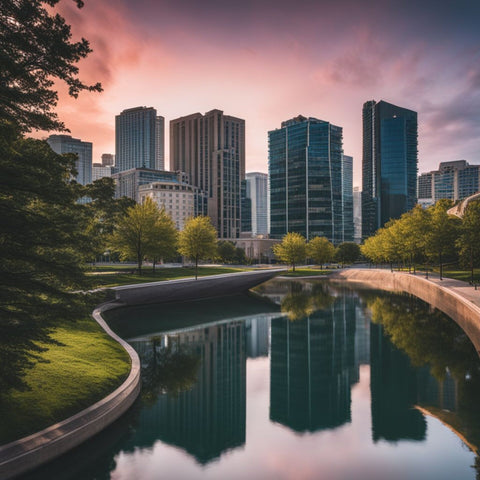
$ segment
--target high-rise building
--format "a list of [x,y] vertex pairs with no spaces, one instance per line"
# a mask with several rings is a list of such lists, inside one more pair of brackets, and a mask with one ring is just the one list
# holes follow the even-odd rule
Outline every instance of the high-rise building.
[[113,166],[115,163],[115,156],[114,154],[104,153],[103,155],[102,153],[101,160],[102,166]]
[[342,217],[343,225],[342,232],[343,230],[343,242],[352,242],[354,239],[354,229],[353,206],[353,157],[345,155],[342,155],[342,209],[343,213]]
[[86,185],[92,182],[92,142],[85,142],[79,139],[73,138],[69,135],[50,135],[47,140],[47,142],[54,151],[59,154],[69,153],[73,153],[77,154],[77,159],[75,162],[75,168],[77,171],[76,181],[82,185]]
[[225,115],[221,110],[212,110],[204,115],[197,113],[170,121],[170,163],[172,169],[185,172],[189,175],[190,183],[204,191],[208,197],[208,213],[218,233],[219,238],[239,238],[241,227],[241,182],[245,177],[245,121],[235,117]]
[[268,175],[264,173],[254,172],[250,172],[246,174],[246,195],[251,201],[251,230],[253,235],[268,235]]
[[342,180],[342,128],[318,119],[299,116],[281,123],[281,128],[269,132],[270,224],[270,234],[272,238],[280,238],[288,232],[297,232],[310,239],[316,236],[325,236],[336,245],[344,240]]
[[93,163],[92,168],[92,182],[101,178],[106,177],[111,177],[114,169],[114,167],[110,166],[105,166],[100,163]]
[[353,187],[353,208],[354,230],[354,241],[357,243],[361,243],[362,237],[362,205],[361,192],[360,187]]
[[362,237],[366,238],[373,234],[389,220],[399,218],[401,214],[413,208],[416,202],[418,152],[417,147],[417,113],[413,111],[393,105],[383,101],[377,102],[373,100],[366,102],[363,106],[363,153],[362,176],[363,187],[362,192]]
[[456,201],[466,198],[480,191],[480,165],[471,165],[465,160],[458,160],[440,163],[438,170],[421,174],[418,178],[418,190],[419,202],[425,204],[429,203],[432,204],[441,199],[450,199]]
[[115,135],[116,139],[116,166],[120,172],[134,168],[147,168],[159,170],[164,170],[164,118],[157,115],[157,111],[151,107],[137,107],[124,110],[120,114],[116,116]]

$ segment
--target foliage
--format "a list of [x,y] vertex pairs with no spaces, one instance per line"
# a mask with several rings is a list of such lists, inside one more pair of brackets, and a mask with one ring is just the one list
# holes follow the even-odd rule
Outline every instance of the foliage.
[[25,391],[2,392],[0,399],[0,410],[2,414],[2,427],[0,431],[0,445],[9,442],[47,427],[75,414],[103,398],[110,393],[127,377],[130,370],[130,360],[124,349],[104,332],[96,322],[90,318],[73,323],[67,323],[52,330],[52,338],[57,343],[40,345],[46,349],[40,356],[40,361],[26,373],[25,382],[28,387]]
[[230,241],[218,241],[217,248],[219,257],[223,263],[231,263],[235,261],[236,255],[236,249],[234,243]]
[[9,387],[24,388],[21,378],[44,348],[38,345],[37,341],[48,342],[50,329],[58,323],[80,318],[89,312],[89,306],[85,295],[72,293],[87,286],[82,266],[87,242],[82,212],[83,206],[76,203],[79,191],[76,184],[70,181],[74,167],[73,157],[55,154],[45,141],[21,138],[12,127],[3,124],[0,129],[0,213],[2,220],[0,230],[0,340],[0,391],[6,391]]
[[464,266],[469,266],[471,271],[471,276],[470,281],[474,281],[474,267],[480,266],[480,201],[476,201],[469,203],[465,211],[459,236],[456,244],[459,249],[460,258]]
[[335,248],[331,242],[325,237],[315,237],[309,241],[307,245],[307,256],[313,260],[317,264],[321,266],[328,262],[332,261],[335,255]]
[[[59,0],[2,0],[0,12],[0,95],[0,117],[25,132],[33,129],[48,130],[65,130],[63,123],[59,121],[54,109],[57,104],[58,96],[56,91],[52,88],[58,80],[66,82],[70,96],[77,97],[81,90],[94,91],[102,91],[100,83],[90,86],[83,83],[78,77],[79,68],[75,65],[91,52],[88,41],[82,38],[80,42],[72,42],[71,28],[60,15],[54,14],[51,8],[58,4]],[[84,3],[77,0],[78,8]]]
[[215,258],[217,254],[217,233],[211,222],[209,217],[202,216],[198,216],[187,221],[183,229],[179,235],[178,249],[180,254],[195,261],[195,279],[198,275],[198,264],[199,260],[204,260],[210,258]]
[[155,269],[156,260],[170,260],[176,255],[177,251],[178,232],[174,222],[170,216],[166,212],[163,207],[158,213],[158,217],[156,222],[153,242],[147,252],[147,256],[152,262],[154,271]]
[[176,234],[174,232],[175,228],[172,221],[164,211],[160,211],[152,199],[146,198],[145,202],[128,208],[126,214],[119,219],[113,233],[110,237],[110,245],[113,251],[118,251],[123,259],[135,259],[137,264],[140,275],[143,261],[146,256],[156,257],[167,256],[171,255],[174,250]]
[[294,232],[290,232],[283,237],[282,242],[273,246],[273,251],[275,255],[279,260],[292,266],[294,272],[296,264],[304,262],[307,254],[305,238],[301,234]]
[[342,265],[346,263],[353,263],[359,258],[360,254],[360,246],[353,242],[343,242],[338,246],[336,250],[335,255],[336,260],[340,262]]

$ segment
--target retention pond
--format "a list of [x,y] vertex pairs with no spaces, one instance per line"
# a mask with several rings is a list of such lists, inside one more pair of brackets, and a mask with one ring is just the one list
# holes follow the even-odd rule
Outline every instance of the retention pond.
[[355,479],[475,479],[480,473],[480,462],[477,455],[480,444],[480,360],[468,337],[452,320],[415,297],[363,289],[357,290],[346,284],[331,284],[327,281],[291,281],[276,279],[257,287],[253,294],[183,303],[124,308],[108,312],[108,324],[137,350],[142,361],[142,395],[127,415],[85,445],[23,478],[90,479],[315,479],[341,480]]

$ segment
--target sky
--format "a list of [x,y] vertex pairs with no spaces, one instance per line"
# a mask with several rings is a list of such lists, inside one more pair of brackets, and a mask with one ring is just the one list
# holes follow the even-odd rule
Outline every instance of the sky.
[[383,100],[418,112],[419,130],[419,173],[436,169],[439,162],[460,159],[480,164],[480,2],[476,0],[331,0],[274,0],[156,0],[85,0],[85,8],[78,10],[72,1],[64,0],[59,4],[60,12],[72,26],[74,38],[84,37],[90,41],[93,53],[79,63],[81,80],[92,83],[100,81],[105,89],[102,93],[82,93],[77,100],[69,98],[64,87],[59,85],[60,99],[57,112],[74,137],[93,142],[93,161],[99,161],[102,153],[115,153],[115,116],[124,109],[139,106],[153,107],[166,119],[166,154],[168,167],[168,127],[170,120],[196,112],[204,113],[215,108],[246,120],[246,170],[268,172],[268,131],[280,127],[281,122],[300,114],[315,117],[343,127],[344,153],[354,157],[354,185],[361,185],[362,105],[367,100]]

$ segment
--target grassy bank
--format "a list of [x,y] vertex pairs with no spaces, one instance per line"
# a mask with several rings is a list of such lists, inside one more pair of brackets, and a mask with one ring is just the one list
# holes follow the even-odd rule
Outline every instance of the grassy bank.
[[[112,270],[111,267],[101,267],[97,270],[93,270],[89,272],[92,288],[105,287],[170,280],[195,276],[195,267],[187,267],[157,268],[154,274],[151,268],[142,269],[142,276],[137,273],[133,273],[134,267],[127,267],[122,266],[123,268],[116,270]],[[198,267],[198,276],[204,276],[238,272],[252,270],[247,268],[213,267]]]
[[0,398],[0,408],[2,423],[0,430],[0,445],[7,443],[45,428],[66,418],[89,406],[112,392],[127,377],[130,370],[130,358],[121,346],[107,335],[93,319],[86,319],[67,326],[56,329],[52,337],[63,345],[51,345],[47,351],[41,354],[42,360],[29,370],[25,379],[31,390],[23,392],[14,391]]
[[289,270],[288,272],[282,273],[282,276],[293,277],[316,276],[323,275],[327,275],[333,271],[333,270],[322,269],[318,268],[310,267],[304,268],[296,268],[295,271]]

